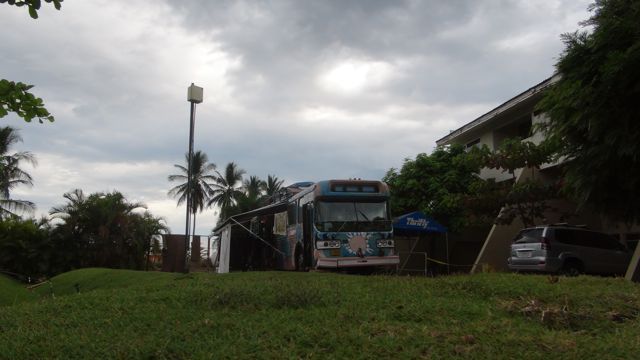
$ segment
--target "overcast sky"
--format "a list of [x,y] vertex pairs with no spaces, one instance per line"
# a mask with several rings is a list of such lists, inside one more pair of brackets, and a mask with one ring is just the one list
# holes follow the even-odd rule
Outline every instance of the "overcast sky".
[[[164,216],[173,233],[184,233],[184,209],[168,196],[168,175],[176,172],[172,164],[183,163],[188,141],[189,107],[185,94],[191,82],[204,88],[204,102],[197,107],[195,149],[204,151],[220,169],[233,160],[250,175],[274,174],[288,183],[336,178],[380,179],[389,168],[402,166],[403,159],[433,150],[437,139],[553,74],[555,60],[564,48],[559,35],[578,29],[578,23],[588,17],[588,0],[498,1],[344,1],[170,1],[64,0],[61,12],[44,3],[38,20],[31,19],[25,9],[0,4],[0,77],[36,85],[34,90],[57,120],[53,123],[26,123],[11,114],[0,122],[20,129],[24,142],[15,149],[32,151],[38,158],[37,168],[24,167],[34,176],[35,187],[16,189],[11,197],[35,201],[38,216],[65,202],[62,194],[76,188],[89,192],[120,190],[129,200],[144,202],[155,216]],[[213,209],[198,215],[197,234],[208,234],[218,218]]]

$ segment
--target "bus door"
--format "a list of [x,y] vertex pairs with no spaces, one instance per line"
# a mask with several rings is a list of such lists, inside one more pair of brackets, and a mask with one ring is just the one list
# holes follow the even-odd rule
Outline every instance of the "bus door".
[[303,236],[304,258],[304,263],[305,267],[311,267],[313,263],[313,230],[313,203],[308,203],[303,205]]

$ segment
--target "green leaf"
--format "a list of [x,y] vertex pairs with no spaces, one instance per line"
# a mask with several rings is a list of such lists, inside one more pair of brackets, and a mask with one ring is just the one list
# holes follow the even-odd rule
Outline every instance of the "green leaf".
[[34,7],[30,6],[28,8],[30,16],[34,19],[37,19],[38,17],[37,11]]

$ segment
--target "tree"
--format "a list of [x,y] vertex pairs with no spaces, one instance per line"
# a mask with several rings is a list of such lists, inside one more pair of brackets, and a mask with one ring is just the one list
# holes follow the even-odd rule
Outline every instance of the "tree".
[[29,219],[25,220],[15,217],[11,217],[0,220],[0,270],[6,271],[14,274],[24,281],[33,281],[42,276],[51,274],[51,262],[55,257],[53,254],[53,247],[49,235],[49,227],[46,219],[40,220]]
[[437,148],[430,154],[418,154],[415,159],[406,159],[402,167],[399,171],[393,168],[388,171],[383,179],[390,187],[391,195],[391,210],[394,215],[400,215],[407,212],[420,210],[430,215],[454,232],[467,224],[468,218],[465,206],[465,197],[471,190],[472,185],[479,180],[477,176],[480,170],[480,163],[478,158],[472,154],[466,152],[462,145],[453,145],[448,147]]
[[[193,215],[193,229],[195,232],[196,224],[196,216],[197,212],[202,211],[209,199],[209,195],[213,190],[212,185],[217,179],[215,173],[216,169],[216,165],[208,162],[208,158],[206,154],[201,151],[196,151],[193,155],[192,160],[191,201],[191,211]],[[170,190],[168,194],[173,197],[178,197],[177,205],[179,206],[186,201],[188,189],[188,167],[176,164],[174,166],[182,172],[182,174],[172,175],[168,177],[169,182],[180,181],[181,183]],[[185,164],[190,160],[188,154],[185,154]]]
[[[164,223],[164,219],[160,217],[156,217],[146,210],[143,214],[132,213],[133,235],[142,241],[132,242],[132,246],[136,247],[133,252],[136,254],[146,253],[144,265],[144,269],[148,269],[149,261],[149,255],[154,251],[160,251],[159,239],[161,235],[169,232],[168,228]],[[132,262],[130,266],[136,269],[143,269],[143,264],[139,255],[131,258]]]
[[10,197],[11,190],[20,185],[33,186],[33,180],[31,176],[20,167],[21,163],[26,162],[36,165],[35,157],[30,152],[23,152],[9,153],[11,147],[22,140],[17,130],[10,127],[2,127],[0,130],[0,218],[22,212],[33,212],[35,205],[29,201],[12,199]]
[[207,206],[215,205],[220,207],[220,219],[226,219],[230,214],[233,207],[237,202],[238,197],[242,196],[243,192],[241,191],[242,177],[244,175],[245,171],[239,168],[234,162],[229,162],[226,167],[223,175],[219,173],[214,184],[212,185],[213,189]]
[[90,267],[95,266],[102,267],[144,269],[145,257],[151,244],[153,236],[167,230],[161,218],[157,218],[146,212],[141,214],[135,211],[145,207],[140,203],[130,202],[120,193],[116,191],[109,193],[94,193],[87,196],[80,190],[65,194],[67,204],[51,209],[50,214],[64,221],[55,230],[57,238],[65,240],[74,245],[77,267]]
[[[491,180],[485,182],[477,187],[474,195],[470,197],[475,205],[490,204],[496,204],[494,199],[501,199],[503,207],[496,220],[497,224],[510,224],[518,216],[526,228],[535,225],[536,219],[544,218],[545,212],[553,209],[548,205],[547,200],[558,197],[557,184],[548,184],[540,180],[536,171],[544,164],[550,162],[555,149],[546,143],[537,145],[529,141],[523,141],[517,137],[512,139],[506,139],[496,151],[490,153],[485,147],[480,153],[483,159],[483,166],[504,171],[511,175],[511,181],[498,184]],[[520,170],[529,172],[524,180],[517,181],[516,172]]]
[[282,187],[282,185],[284,181],[279,179],[274,175],[268,175],[267,179],[262,185],[262,190],[268,198],[272,198]]
[[558,156],[565,157],[565,189],[582,206],[589,205],[598,212],[613,220],[621,220],[631,223],[640,219],[640,165],[640,100],[640,13],[640,2],[632,0],[596,0],[590,9],[594,14],[581,25],[593,27],[591,32],[586,31],[564,34],[563,39],[566,47],[555,67],[562,78],[547,91],[538,108],[550,117],[544,129],[548,142],[558,147]]
[[[38,19],[38,12],[41,8],[42,2],[41,0],[0,0],[0,3],[5,3],[9,5],[20,7],[26,6],[30,16],[34,19]],[[56,10],[61,10],[61,3],[65,0],[43,0],[47,3],[53,3]]]
[[[10,112],[14,112],[28,123],[34,118],[38,119],[41,124],[45,120],[53,122],[54,118],[44,106],[43,100],[28,92],[34,85],[29,85],[19,82],[10,81],[5,79],[0,79],[0,118],[5,117]],[[31,17],[34,19],[38,19],[38,10],[40,10],[42,4],[42,0],[0,0],[0,3],[6,3],[6,4],[19,7],[26,6]],[[47,3],[52,3],[57,10],[61,10],[61,2],[64,0],[43,0]]]
[[240,192],[235,197],[235,204],[226,210],[226,217],[252,210],[261,207],[265,199],[262,190],[264,182],[254,175],[252,175],[248,179],[243,181],[243,185]]
[[9,112],[13,112],[27,122],[29,122],[36,117],[42,124],[46,120],[53,122],[54,118],[44,106],[43,100],[37,97],[28,91],[28,90],[34,87],[20,82],[15,82],[4,79],[0,79],[0,118],[6,116]]
[[249,198],[258,200],[262,195],[263,181],[259,179],[259,176],[251,175],[248,180],[243,180],[243,188],[245,195]]

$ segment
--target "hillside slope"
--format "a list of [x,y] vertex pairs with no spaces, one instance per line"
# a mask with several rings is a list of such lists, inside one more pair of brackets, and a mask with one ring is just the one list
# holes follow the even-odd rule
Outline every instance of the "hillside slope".
[[29,292],[24,285],[19,282],[12,279],[0,273],[0,307],[3,306],[12,305],[35,299],[36,297],[33,293]]
[[186,358],[438,358],[463,357],[483,359],[508,358],[546,359],[553,358],[633,358],[640,350],[640,286],[619,279],[589,277],[561,278],[556,283],[543,276],[526,276],[511,274],[489,274],[428,278],[357,276],[326,273],[257,272],[225,274],[169,274],[87,269],[65,274],[53,279],[53,291],[43,291],[41,301],[0,308],[0,358]]

